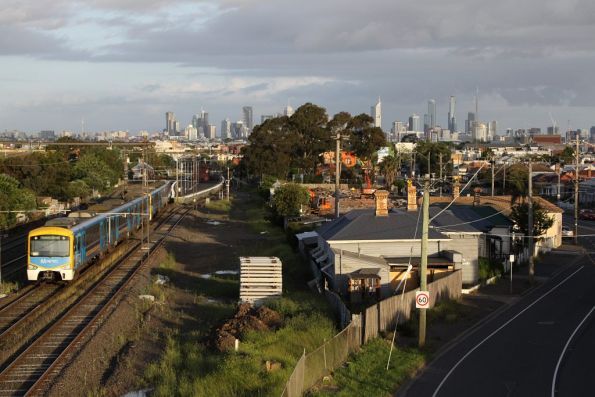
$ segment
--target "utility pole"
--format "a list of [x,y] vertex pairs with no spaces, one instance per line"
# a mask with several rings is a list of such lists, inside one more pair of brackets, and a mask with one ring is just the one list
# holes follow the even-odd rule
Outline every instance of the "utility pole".
[[227,178],[226,182],[227,198],[228,202],[230,199],[230,170],[228,165],[227,170]]
[[561,181],[561,165],[559,162],[557,165],[557,175],[558,179],[557,190],[557,201],[559,202],[561,198],[561,184],[560,179]]
[[339,207],[340,199],[340,174],[341,170],[340,153],[341,146],[340,144],[341,138],[341,134],[337,132],[335,139],[336,139],[335,162],[336,166],[335,173],[335,218],[339,218],[340,211]]
[[529,158],[528,197],[528,231],[529,255],[529,260],[528,275],[530,284],[533,284],[534,270],[534,261],[533,254],[534,256],[533,221],[532,181],[532,160],[533,159]]
[[495,180],[494,182],[495,176],[495,162],[493,156],[490,162],[491,162],[491,196],[494,196],[495,194]]
[[503,180],[502,195],[505,195],[506,177],[506,162],[504,162],[503,167]]
[[[422,228],[421,251],[420,280],[420,291],[427,291],[427,263],[428,245],[429,223],[429,204],[430,198],[429,196],[430,180],[429,174],[424,177],[424,186],[422,210]],[[426,309],[420,309],[419,318],[419,339],[418,344],[419,348],[423,348],[425,346],[426,332]]]
[[439,197],[442,197],[442,160],[443,154],[441,153],[439,153],[439,177],[440,181],[439,188]]
[[575,184],[574,199],[575,203],[574,212],[574,236],[575,244],[578,244],[578,217],[579,209],[578,211],[579,201],[579,135],[577,131],[576,138],[575,163]]

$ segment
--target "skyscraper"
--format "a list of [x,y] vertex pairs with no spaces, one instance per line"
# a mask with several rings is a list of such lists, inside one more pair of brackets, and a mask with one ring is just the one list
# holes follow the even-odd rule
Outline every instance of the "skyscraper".
[[379,96],[377,103],[373,106],[371,108],[371,117],[373,118],[373,122],[375,127],[382,127],[382,122],[381,117],[382,119],[381,112],[381,100]]
[[253,108],[250,106],[244,106],[242,109],[242,120],[244,124],[245,127],[250,131],[252,131],[253,125]]
[[429,128],[435,128],[436,126],[436,102],[433,98],[428,101],[428,120]]
[[175,120],[175,116],[173,112],[166,112],[166,127],[164,130],[167,134],[171,136],[176,135]]
[[221,126],[221,136],[220,136],[222,140],[229,139],[233,138],[232,137],[231,132],[231,126],[232,124],[229,118],[226,118],[226,119],[222,121]]
[[476,120],[476,117],[474,112],[468,112],[468,116],[466,121],[465,124],[465,133],[471,135],[473,130],[473,124]]
[[457,129],[455,113],[456,102],[456,98],[454,96],[450,96],[449,101],[448,123],[448,128],[451,132],[455,132]]
[[409,131],[417,132],[421,131],[420,118],[417,114],[412,114],[409,118]]

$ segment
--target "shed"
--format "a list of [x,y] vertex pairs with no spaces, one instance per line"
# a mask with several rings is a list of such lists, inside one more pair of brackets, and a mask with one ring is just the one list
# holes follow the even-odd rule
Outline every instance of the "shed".
[[264,299],[279,297],[282,295],[282,263],[278,257],[240,257],[241,264],[240,271],[240,302],[246,302],[255,305],[262,304]]

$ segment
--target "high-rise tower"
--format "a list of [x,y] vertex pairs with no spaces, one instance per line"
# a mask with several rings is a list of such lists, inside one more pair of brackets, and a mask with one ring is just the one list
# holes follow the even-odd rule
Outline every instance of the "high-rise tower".
[[166,128],[163,130],[170,136],[176,135],[176,124],[175,116],[173,112],[166,112]]
[[428,101],[428,124],[429,128],[435,128],[436,126],[436,102],[433,98]]
[[373,106],[371,108],[371,116],[373,119],[374,126],[377,127],[382,128],[382,122],[381,117],[382,119],[381,110],[381,100],[379,96],[377,103]]
[[252,131],[253,127],[253,108],[250,106],[246,106],[242,107],[242,120],[244,124],[245,127],[250,131]]
[[448,123],[448,128],[451,132],[455,132],[457,129],[455,113],[456,102],[456,98],[454,96],[450,96],[449,101]]

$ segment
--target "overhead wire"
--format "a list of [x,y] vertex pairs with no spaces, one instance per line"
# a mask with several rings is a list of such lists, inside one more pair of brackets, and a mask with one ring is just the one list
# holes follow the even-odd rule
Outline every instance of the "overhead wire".
[[[430,219],[429,222],[433,221],[433,220],[445,211],[456,201],[457,197],[453,197],[453,198],[449,204],[437,214]],[[485,165],[485,162],[475,173],[469,180],[461,190],[461,192],[465,190],[468,186],[478,174]]]

